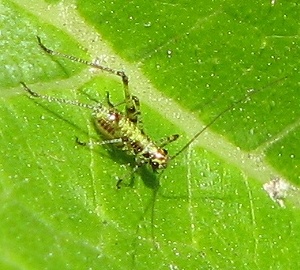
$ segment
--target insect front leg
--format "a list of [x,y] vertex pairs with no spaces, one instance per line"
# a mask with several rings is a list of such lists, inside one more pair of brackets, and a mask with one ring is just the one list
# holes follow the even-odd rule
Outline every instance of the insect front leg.
[[[121,189],[122,186],[127,187],[132,187],[134,184],[134,175],[137,170],[141,166],[137,165],[133,167],[132,171],[131,171],[122,177],[123,178],[118,178],[118,180],[116,184],[116,188],[119,189]],[[130,179],[130,181],[124,181],[124,179]],[[130,167],[132,166],[127,166]]]
[[163,147],[172,142],[176,141],[179,137],[178,133],[173,135],[161,138],[157,143],[158,146],[162,148]]

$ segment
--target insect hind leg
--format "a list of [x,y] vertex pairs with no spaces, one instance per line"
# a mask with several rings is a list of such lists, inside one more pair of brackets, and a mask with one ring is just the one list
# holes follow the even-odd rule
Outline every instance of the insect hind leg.
[[[95,62],[90,62],[86,60],[70,55],[59,52],[48,48],[42,43],[41,38],[37,36],[38,43],[42,50],[51,55],[65,58],[75,62],[81,63],[94,68],[104,71],[117,76],[121,77],[123,85],[125,102],[125,107],[126,115],[130,120],[132,122],[137,124],[143,133],[142,127],[142,123],[140,115],[140,105],[139,101],[137,97],[130,94],[129,87],[128,88],[129,81],[128,77],[125,72],[102,66]],[[114,107],[112,103],[107,98],[109,107]]]
[[71,61],[81,63],[94,68],[104,71],[117,76],[121,77],[123,85],[124,85],[125,98],[127,101],[127,98],[131,98],[131,96],[128,89],[128,77],[124,72],[100,65],[99,64],[95,62],[91,62],[77,57],[59,52],[48,48],[42,43],[41,39],[38,35],[37,38],[38,43],[42,50],[51,55],[65,58],[71,60]]
[[63,104],[61,103],[72,105],[81,107],[94,110],[99,109],[100,106],[101,108],[101,104],[98,104],[98,106],[82,103],[76,100],[71,100],[60,98],[58,98],[46,95],[42,95],[34,91],[27,86],[24,82],[20,82],[22,85],[25,91],[35,98],[43,99],[49,102],[53,102]]

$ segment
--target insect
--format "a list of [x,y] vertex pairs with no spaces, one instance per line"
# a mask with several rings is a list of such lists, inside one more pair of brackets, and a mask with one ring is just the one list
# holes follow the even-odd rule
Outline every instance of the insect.
[[[165,148],[168,144],[177,140],[180,135],[176,134],[163,138],[155,143],[144,131],[141,116],[140,103],[138,97],[131,94],[128,85],[129,80],[126,74],[122,71],[115,70],[110,68],[69,55],[49,49],[42,43],[40,37],[36,36],[39,45],[43,51],[50,55],[66,58],[72,61],[84,64],[86,65],[120,77],[122,80],[124,94],[125,112],[123,113],[114,106],[110,99],[109,93],[106,94],[106,101],[107,105],[100,103],[94,105],[82,103],[76,100],[69,100],[40,94],[32,90],[23,82],[21,83],[26,91],[33,97],[43,99],[52,102],[77,106],[92,110],[92,116],[95,122],[97,128],[107,139],[102,141],[98,141],[87,144],[97,145],[114,144],[135,158],[135,165],[132,172],[134,172],[140,167],[147,164],[152,168],[154,172],[165,169],[171,160],[175,158],[188,148],[200,135],[224,114],[231,109],[238,103],[240,103],[257,91],[250,92],[246,97],[243,97],[221,112],[208,124],[191,138],[175,155],[170,156]],[[78,143],[85,145],[87,143],[82,143],[77,140]],[[119,187],[120,180],[116,186]],[[278,81],[283,79],[280,79],[272,83],[272,84]]]
[[95,105],[85,104],[78,101],[69,100],[43,95],[33,91],[23,82],[21,83],[26,91],[32,96],[36,98],[40,98],[52,102],[68,104],[85,108],[92,110],[92,116],[95,122],[97,128],[108,140],[91,143],[99,145],[110,144],[115,144],[130,155],[134,156],[136,164],[133,171],[136,171],[141,165],[149,164],[153,171],[157,171],[166,168],[171,158],[164,147],[168,144],[176,140],[180,136],[177,134],[163,138],[156,143],[145,134],[142,123],[139,99],[130,93],[128,86],[128,77],[123,71],[119,71],[90,62],[85,60],[48,49],[41,41],[40,37],[37,37],[38,43],[45,52],[51,55],[61,56],[70,60],[84,64],[121,77],[124,89],[125,107],[125,113],[120,112],[113,104],[110,100],[109,92],[106,96],[106,105],[99,103]]

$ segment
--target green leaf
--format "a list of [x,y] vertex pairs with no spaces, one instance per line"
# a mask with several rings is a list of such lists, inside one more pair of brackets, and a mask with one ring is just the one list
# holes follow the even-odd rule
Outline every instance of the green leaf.
[[[97,1],[16,1],[0,0],[1,57],[0,80],[1,102],[1,157],[0,168],[1,190],[1,246],[0,269],[233,269],[291,269],[299,266],[299,194],[300,120],[298,69],[299,65],[299,4],[295,1],[202,1],[193,3],[186,1],[143,2],[138,0],[129,2]],[[170,162],[169,167],[160,174],[154,174],[147,168],[141,168],[135,175],[132,185],[128,186],[132,168],[126,163],[134,163],[134,159],[114,147],[95,146],[91,149],[76,144],[75,137],[82,141],[99,140],[99,135],[92,124],[91,111],[83,108],[28,97],[20,83],[24,82],[33,90],[41,94],[94,104],[94,100],[103,101],[108,90],[115,105],[123,100],[121,79],[60,57],[47,55],[37,44],[37,34],[47,48],[92,61],[98,58],[103,65],[126,72],[130,79],[130,90],[140,98],[143,121],[146,132],[154,141],[171,134],[181,134],[180,139],[167,147],[172,157],[205,125],[210,125],[187,149]],[[263,184],[279,177],[296,188],[288,191],[284,209],[274,202],[263,189]],[[116,189],[117,178],[123,178],[125,183],[120,190]],[[220,117],[211,125],[209,124],[221,113]]]

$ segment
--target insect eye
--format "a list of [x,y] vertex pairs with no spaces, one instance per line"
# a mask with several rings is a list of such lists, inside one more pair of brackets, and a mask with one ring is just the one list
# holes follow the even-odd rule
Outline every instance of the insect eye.
[[133,107],[127,107],[127,111],[131,113],[134,113],[136,110],[136,108],[132,106]]
[[152,168],[155,172],[159,167],[159,163],[157,162],[152,162],[151,165]]

